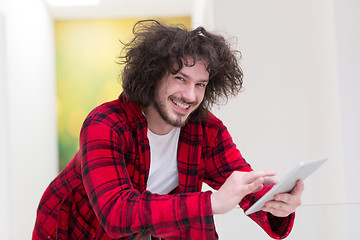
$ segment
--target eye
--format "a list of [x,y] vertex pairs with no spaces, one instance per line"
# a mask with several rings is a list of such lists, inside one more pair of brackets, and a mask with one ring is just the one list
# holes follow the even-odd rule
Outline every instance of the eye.
[[183,81],[184,81],[184,78],[183,78],[179,76],[174,77],[178,80]]
[[197,86],[202,87],[206,87],[206,83],[198,83]]

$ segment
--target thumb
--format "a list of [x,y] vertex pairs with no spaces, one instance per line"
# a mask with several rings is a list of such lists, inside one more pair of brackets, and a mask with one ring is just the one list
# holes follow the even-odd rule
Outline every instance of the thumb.
[[302,180],[300,179],[299,179],[296,184],[292,191],[291,190],[291,194],[296,195],[297,195],[301,194],[304,190],[304,184]]

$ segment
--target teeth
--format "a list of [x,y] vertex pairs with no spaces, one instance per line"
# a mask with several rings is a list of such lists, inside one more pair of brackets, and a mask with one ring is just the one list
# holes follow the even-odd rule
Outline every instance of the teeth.
[[172,100],[175,104],[176,105],[181,108],[185,110],[186,109],[190,106],[188,104],[184,104],[176,101],[174,100]]

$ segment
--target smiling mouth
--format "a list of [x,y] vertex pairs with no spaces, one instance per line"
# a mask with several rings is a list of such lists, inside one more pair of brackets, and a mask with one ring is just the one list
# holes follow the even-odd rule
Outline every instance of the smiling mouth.
[[170,100],[177,106],[182,109],[186,110],[191,106],[188,104],[182,103],[177,101],[173,99]]

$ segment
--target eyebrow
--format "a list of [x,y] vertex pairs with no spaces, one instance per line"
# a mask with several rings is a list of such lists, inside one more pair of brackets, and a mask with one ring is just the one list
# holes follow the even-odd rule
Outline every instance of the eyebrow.
[[[190,76],[180,71],[177,73],[179,74],[186,78],[190,78]],[[205,79],[203,80],[198,81],[201,82],[207,82],[205,83],[209,82],[209,79]]]

